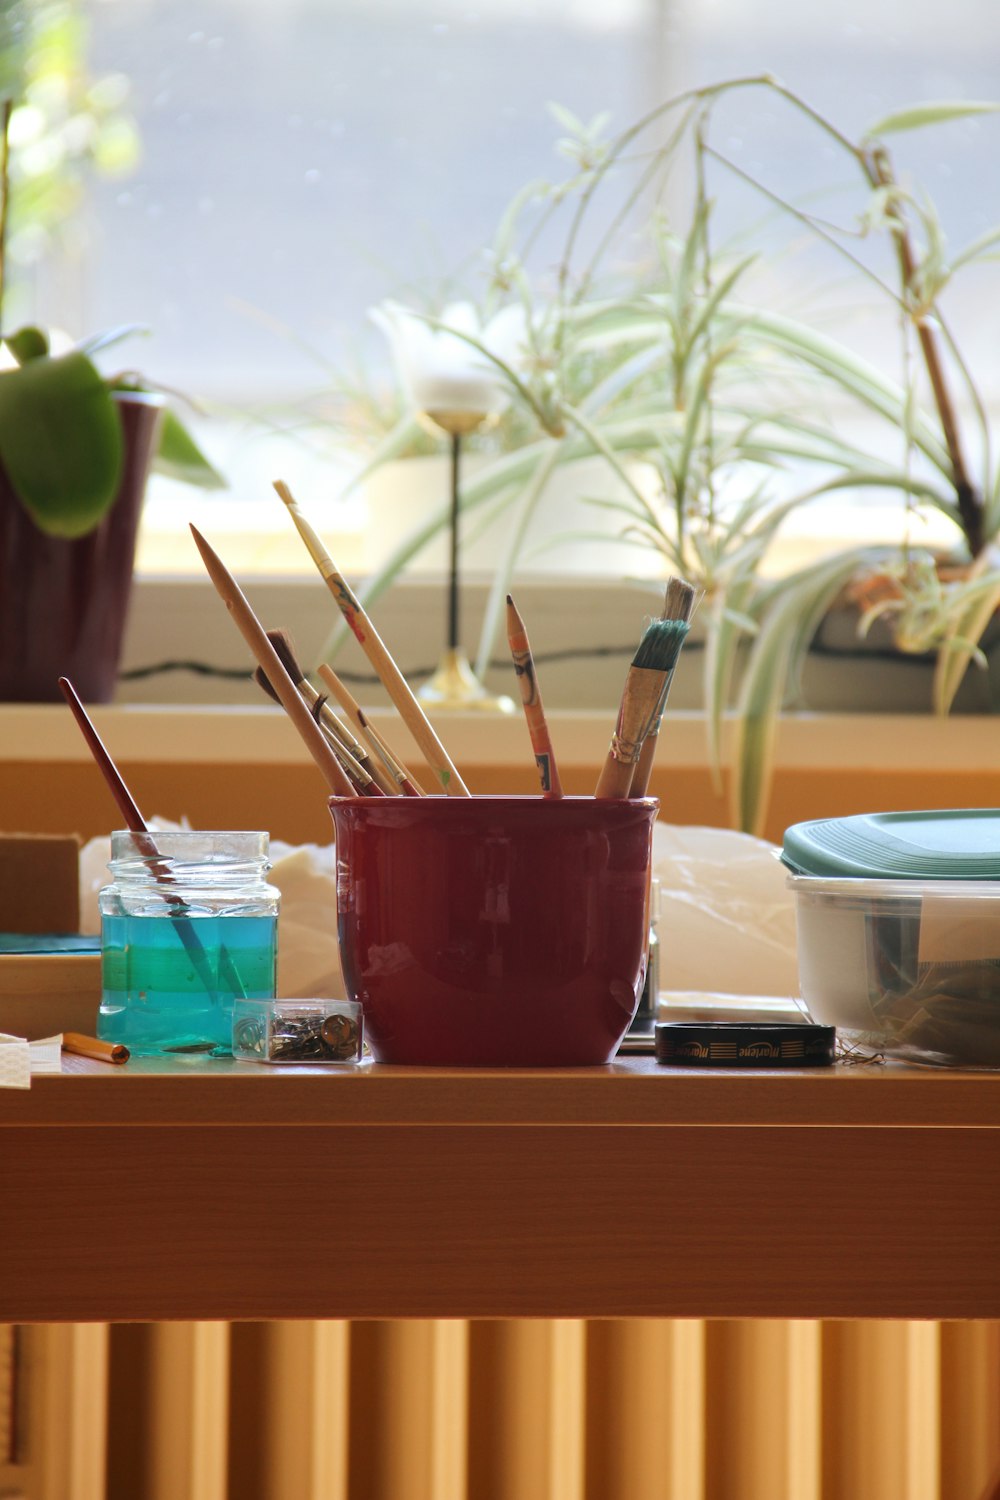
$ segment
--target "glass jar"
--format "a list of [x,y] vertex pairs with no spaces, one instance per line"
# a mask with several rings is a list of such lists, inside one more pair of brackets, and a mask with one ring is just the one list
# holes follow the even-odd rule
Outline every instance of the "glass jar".
[[268,835],[262,832],[188,831],[143,834],[119,831],[112,834],[111,882],[98,897],[102,921],[102,996],[97,1028],[100,1038],[126,1044],[135,1055],[230,1053],[234,999],[263,999],[275,994],[278,890],[267,883]]

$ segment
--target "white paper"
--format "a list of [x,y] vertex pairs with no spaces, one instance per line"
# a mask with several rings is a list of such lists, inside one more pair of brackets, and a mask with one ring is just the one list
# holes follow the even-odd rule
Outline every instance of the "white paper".
[[925,893],[922,898],[919,934],[918,964],[931,964],[1000,963],[1000,906],[996,901],[971,898],[958,895]]
[[57,1073],[61,1071],[61,1034],[29,1043],[26,1039],[0,1032],[0,1087],[13,1088],[29,1088],[32,1074],[47,1073]]

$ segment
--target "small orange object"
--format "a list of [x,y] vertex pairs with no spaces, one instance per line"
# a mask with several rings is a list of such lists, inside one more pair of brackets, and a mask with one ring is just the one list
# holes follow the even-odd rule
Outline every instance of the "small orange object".
[[112,1043],[82,1034],[67,1032],[62,1036],[62,1050],[74,1054],[113,1064],[124,1064],[130,1059],[130,1051],[125,1045]]

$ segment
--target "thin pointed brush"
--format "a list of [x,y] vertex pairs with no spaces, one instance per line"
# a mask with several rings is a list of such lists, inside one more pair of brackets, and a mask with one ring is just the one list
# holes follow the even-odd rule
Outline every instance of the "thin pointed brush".
[[355,796],[354,787],[338,762],[327,740],[313,719],[250,605],[233,577],[210,545],[192,523],[190,529],[212,581],[258,663],[265,671],[279,698],[332,792],[338,795]]
[[390,698],[409,729],[421,753],[447,795],[469,796],[468,789],[395,662],[360,603],[330,557],[318,535],[302,514],[288,486],[279,480],[275,482],[274,488],[286,506],[300,535],[349,627],[375,669]]
[[665,677],[672,671],[689,627],[685,620],[656,620],[648,624],[627,674],[614,733],[595,793],[597,798],[628,798],[642,743],[656,720]]
[[509,645],[518,681],[533,753],[540,775],[543,794],[546,799],[558,799],[564,796],[537,679],[530,644],[523,621],[509,593],[506,597],[506,625]]
[[[656,751],[659,733],[673,677],[673,668],[665,677],[656,719],[642,744],[629,795],[634,798],[645,796],[648,787]],[[689,624],[697,602],[696,590],[691,584],[678,577],[671,577],[667,584],[663,611],[661,616],[662,620],[680,620]]]
[[306,676],[296,656],[293,639],[286,629],[274,629],[267,632],[268,637],[293,681],[305,699],[313,717],[362,768],[387,795],[398,795],[399,787],[382,768],[373,761],[367,747],[359,741],[333,710],[326,695],[318,693]]
[[[58,685],[79,727],[127,828],[136,836],[136,843],[145,858],[151,860],[151,868],[157,879],[165,882],[173,878],[169,864],[161,859],[156,843],[127,785],[89,717],[70,680],[60,676]],[[177,933],[207,994],[217,996],[218,988],[207,953],[189,918],[187,905],[182,898],[168,890],[165,896]],[[225,967],[229,986],[244,999],[246,992],[228,950],[223,946],[219,952],[220,967]]]
[[370,723],[364,712],[343,683],[325,662],[318,667],[319,674],[341,706],[353,726],[362,736],[374,754],[378,756],[401,792],[408,796],[424,796],[423,789]]

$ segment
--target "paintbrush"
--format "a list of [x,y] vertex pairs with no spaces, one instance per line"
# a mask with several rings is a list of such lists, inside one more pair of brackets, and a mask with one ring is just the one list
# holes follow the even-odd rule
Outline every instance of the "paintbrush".
[[[657,745],[658,736],[673,677],[673,668],[665,675],[656,720],[642,743],[629,794],[632,798],[645,796],[648,787]],[[689,623],[696,606],[696,589],[682,578],[672,577],[667,582],[663,612],[661,616],[662,620],[679,620]]]
[[212,581],[257,661],[264,671],[332,792],[338,795],[355,796],[354,787],[337,760],[326,738],[314,720],[240,588],[221,560],[192,523],[190,529]]
[[273,629],[266,633],[292,680],[305,699],[312,716],[336,741],[335,749],[339,746],[350,755],[387,795],[397,795],[399,788],[384,769],[373,761],[366,746],[360,742],[333,710],[326,695],[318,693],[303,671],[298,661],[291,635],[287,630]]
[[643,741],[656,721],[665,676],[672,671],[689,627],[685,620],[657,620],[647,626],[627,674],[614,733],[595,793],[597,798],[627,798]]
[[[297,688],[313,718],[320,728],[338,762],[352,784],[356,794],[362,796],[385,796],[384,792],[359,762],[330,729],[327,721],[320,716],[320,710],[325,700],[314,692],[314,702],[310,702],[301,685],[297,684]],[[257,666],[253,675],[255,682],[272,700],[280,704],[280,700],[262,667]]]
[[523,621],[509,593],[506,599],[506,624],[508,640],[519,685],[532,749],[540,774],[543,794],[548,800],[561,798],[563,793],[535,670],[530,644]]
[[318,667],[319,674],[353,725],[362,736],[372,751],[382,762],[399,792],[408,796],[424,796],[424,790],[371,724],[363,710],[342,681],[326,663]]
[[425,760],[448,795],[469,795],[468,789],[369,618],[326,550],[320,538],[302,514],[288,487],[281,481],[276,481],[274,487],[286,506],[300,535],[349,627],[375,669],[391,700],[406,724]]
[[[271,630],[266,633],[313,718],[328,741],[333,753],[359,795],[381,796],[386,794],[346,742],[349,733],[327,707],[327,699],[316,692],[303,676],[298,676],[288,662],[288,653],[278,639],[285,633]],[[259,666],[254,671],[254,680],[273,701],[281,703],[263,668]],[[350,736],[353,745],[361,750],[354,738]]]
[[[174,878],[168,862],[161,860],[158,848],[138,807],[117,767],[102,741],[69,679],[60,676],[58,685],[79,727],[116,804],[126,826],[135,836],[136,845],[143,857],[149,859],[151,871],[160,882],[167,883]],[[209,995],[217,998],[217,985],[208,956],[188,914],[188,906],[181,897],[167,890],[164,898],[174,914],[171,920],[203,986]],[[222,947],[219,954],[220,969],[225,964],[228,987],[245,999],[245,990],[228,950]]]

